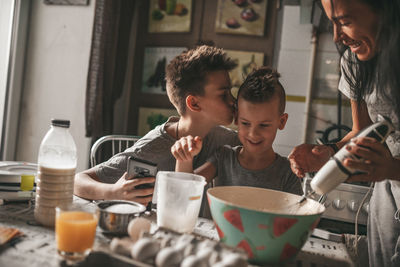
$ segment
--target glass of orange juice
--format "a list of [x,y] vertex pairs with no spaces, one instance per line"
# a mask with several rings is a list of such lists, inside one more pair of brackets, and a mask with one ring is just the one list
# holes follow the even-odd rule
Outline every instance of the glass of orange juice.
[[72,264],[83,261],[90,252],[94,243],[98,218],[94,211],[91,211],[75,205],[68,205],[70,206],[58,207],[56,209],[56,221],[55,225],[56,239],[58,253],[67,263]]

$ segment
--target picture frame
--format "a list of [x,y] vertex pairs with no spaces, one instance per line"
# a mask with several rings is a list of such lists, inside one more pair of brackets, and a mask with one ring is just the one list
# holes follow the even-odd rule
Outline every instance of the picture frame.
[[263,66],[264,62],[264,54],[260,52],[241,51],[235,50],[225,50],[228,56],[237,63],[237,67],[230,71],[229,74],[231,79],[232,89],[232,95],[236,98],[238,89],[244,80],[247,76],[254,68],[258,67]]
[[140,107],[139,110],[139,115],[137,131],[139,136],[143,136],[156,127],[156,126],[161,124],[167,121],[170,116],[179,116],[177,111],[174,109],[151,108],[145,107]]
[[190,32],[191,28],[192,4],[192,0],[150,0],[149,16],[148,31],[150,33],[157,33],[180,32]]
[[247,35],[263,36],[265,27],[266,15],[268,0],[218,0],[215,28],[216,33],[240,34]]
[[184,47],[146,47],[145,46],[142,78],[142,82],[141,91],[144,93],[162,94],[166,94],[165,71],[166,67],[172,59],[187,49]]

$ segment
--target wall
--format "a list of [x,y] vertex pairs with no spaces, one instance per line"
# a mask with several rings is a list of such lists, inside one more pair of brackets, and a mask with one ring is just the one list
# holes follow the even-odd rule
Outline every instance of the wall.
[[40,142],[49,128],[51,118],[70,119],[71,123],[70,131],[75,141],[78,151],[78,171],[82,170],[87,168],[90,140],[85,137],[85,105],[86,83],[93,22],[95,1],[91,0],[89,6],[72,6],[46,5],[41,1],[32,1],[32,8],[25,69],[25,79],[22,99],[16,159],[21,161],[36,162]]
[[[5,108],[6,93],[7,83],[8,70],[11,35],[12,15],[13,8],[12,1],[0,1],[0,62],[0,124],[3,128],[3,120]],[[2,131],[0,131],[0,140],[2,137]]]
[[[284,130],[278,132],[274,144],[274,150],[281,155],[287,156],[295,146],[305,142],[310,143],[316,143],[316,140],[322,136],[318,131],[323,131],[338,122],[337,103],[337,86],[339,78],[339,55],[332,39],[332,33],[324,33],[317,35],[318,39],[315,57],[311,94],[311,105],[308,115],[306,106],[307,90],[310,84],[309,77],[312,52],[311,46],[312,36],[312,27],[311,23],[307,23],[301,24],[301,10],[300,6],[283,6],[282,26],[279,55],[277,66],[278,70],[281,74],[281,82],[286,91],[287,97],[286,112],[290,115]],[[342,124],[344,124],[351,128],[351,111],[348,103],[343,96],[342,118]],[[304,130],[307,115],[309,119],[306,135]],[[337,138],[337,133],[335,130],[329,137],[332,139]]]
[[287,97],[286,112],[289,116],[285,129],[282,131],[278,131],[274,144],[274,150],[281,155],[287,156],[295,145],[303,144],[303,133],[305,117],[305,98],[307,90],[311,52],[312,24],[300,24],[300,6],[284,6],[283,14],[280,49],[279,54],[278,64],[277,68],[281,75],[281,82],[286,91]]

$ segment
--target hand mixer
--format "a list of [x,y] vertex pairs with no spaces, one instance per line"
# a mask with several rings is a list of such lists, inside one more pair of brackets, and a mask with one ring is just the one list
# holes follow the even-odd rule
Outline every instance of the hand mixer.
[[[348,179],[352,175],[364,173],[359,170],[344,166],[342,163],[346,158],[351,158],[355,160],[363,161],[363,159],[353,154],[346,150],[346,145],[354,145],[353,141],[350,141],[344,146],[333,156],[328,161],[317,173],[310,183],[312,190],[310,193],[306,194],[300,199],[299,203],[303,202],[308,197],[316,193],[322,195],[329,193],[341,183]],[[395,130],[391,120],[381,115],[378,115],[378,122],[375,123],[365,128],[358,133],[356,137],[370,137],[375,139],[381,143],[384,143],[387,137]]]

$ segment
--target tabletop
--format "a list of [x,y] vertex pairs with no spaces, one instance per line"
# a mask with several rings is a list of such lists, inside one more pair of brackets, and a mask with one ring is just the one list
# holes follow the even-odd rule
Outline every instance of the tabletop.
[[[31,201],[30,203],[11,203],[0,205],[0,226],[18,228],[24,235],[0,247],[0,266],[25,267],[29,266],[36,267],[65,266],[64,262],[60,261],[57,252],[54,229],[41,226],[36,223],[34,219],[34,207]],[[354,266],[346,250],[346,247],[342,244],[310,237],[294,261],[286,264],[284,266],[326,266],[338,266],[343,267],[350,266]],[[112,238],[103,234],[101,230],[97,227],[95,244],[92,252],[82,266],[111,267],[115,266],[122,267],[140,266],[147,267],[149,266],[127,257],[116,254],[110,251],[109,244]],[[213,239],[219,239],[213,221],[199,217],[195,228],[194,233]],[[94,203],[74,196],[74,203],[85,205],[90,209],[96,207]]]
[[[24,267],[29,266],[35,267],[60,266],[66,265],[59,259],[57,252],[54,229],[41,226],[34,220],[34,207],[32,203],[18,203],[17,202],[0,205],[0,226],[16,228],[22,232],[22,236],[0,247],[0,266]],[[97,228],[95,243],[92,252],[83,266],[95,266],[99,267],[104,266],[136,266],[149,266],[128,258],[120,256],[110,251],[109,246],[112,236],[107,236],[102,233],[101,229]],[[212,221],[205,219],[199,218],[194,233],[213,239],[219,239]],[[85,205],[90,209],[96,209],[95,203],[74,196],[74,203],[81,205]]]

